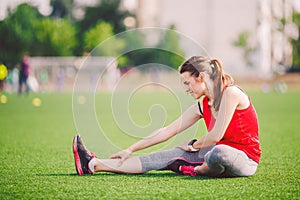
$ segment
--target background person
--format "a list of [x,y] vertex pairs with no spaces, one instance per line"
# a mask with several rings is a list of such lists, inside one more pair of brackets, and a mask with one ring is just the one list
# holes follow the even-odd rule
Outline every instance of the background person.
[[[258,121],[256,112],[249,98],[243,91],[233,84],[232,77],[224,73],[221,65],[218,60],[211,60],[202,56],[194,56],[186,61],[180,66],[179,71],[187,88],[186,91],[199,101],[186,110],[179,118],[167,126],[157,130],[147,137],[130,146],[125,150],[119,152],[111,156],[110,159],[99,159],[85,148],[79,135],[75,136],[73,142],[73,150],[77,174],[82,175],[105,171],[105,172],[139,174],[154,170],[170,169],[178,173],[194,176],[196,175],[216,177],[228,177],[251,176],[256,172],[258,164],[260,160],[261,152],[258,134]],[[193,125],[203,118],[209,132],[198,140],[194,140],[188,141],[173,149],[158,152],[146,155],[138,156],[130,156],[132,153],[165,141]]]
[[22,94],[23,88],[24,85],[25,87],[25,91],[28,95],[30,89],[28,83],[27,85],[27,81],[29,74],[30,67],[29,62],[29,56],[28,54],[24,54],[24,55],[21,62],[20,66],[19,77],[19,84],[18,93],[21,94]]

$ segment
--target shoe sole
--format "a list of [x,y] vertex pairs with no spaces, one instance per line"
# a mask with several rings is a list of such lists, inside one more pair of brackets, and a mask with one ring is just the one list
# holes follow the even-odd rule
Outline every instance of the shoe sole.
[[73,143],[73,151],[75,163],[76,170],[78,175],[82,175],[84,174],[82,168],[79,155],[78,153],[77,142],[77,134],[74,138]]

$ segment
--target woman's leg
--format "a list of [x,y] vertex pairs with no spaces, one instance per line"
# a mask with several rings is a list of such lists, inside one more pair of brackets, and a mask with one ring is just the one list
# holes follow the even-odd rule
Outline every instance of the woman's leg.
[[124,161],[122,165],[119,164],[119,159],[96,159],[92,162],[94,162],[94,168],[95,172],[103,172],[124,173],[137,174],[141,173],[145,173],[151,170],[159,170],[165,168],[168,164],[170,160],[176,157],[182,156],[185,152],[184,150],[177,148],[173,148],[175,149],[166,150],[153,153],[140,156],[131,157]]
[[[142,156],[141,155],[142,171],[144,173],[151,170],[171,170],[175,172],[179,172],[179,166],[177,166],[176,162],[177,159],[183,159],[189,162],[197,163],[201,163],[204,161],[204,157],[207,152],[212,149],[214,145],[213,146],[204,148],[199,151],[195,152],[186,152],[186,151],[182,149],[177,147],[169,150],[166,150],[146,155]],[[175,168],[177,167],[177,169],[173,169]],[[175,164],[175,166],[172,165]]]
[[119,173],[134,174],[138,174],[142,173],[142,167],[140,159],[141,158],[137,156],[135,157],[131,157],[126,160],[122,163],[122,165],[119,164],[119,159],[99,159],[95,158],[94,163],[94,168],[95,172],[108,172]]
[[195,168],[195,172],[200,175],[206,176],[221,177],[229,177],[248,176],[252,176],[255,172],[257,168],[258,164],[249,158],[244,152],[226,145],[217,145],[209,152],[205,156],[205,161],[203,165]]
[[183,158],[191,162],[204,162],[204,156],[212,147],[203,149],[198,152],[187,152],[179,148],[174,148],[169,150],[165,150],[141,156],[131,157],[124,161],[122,165],[119,165],[119,159],[94,159],[94,168],[95,172],[106,172],[121,173],[125,173],[136,174],[145,173],[152,170],[161,170],[166,168],[174,158]]

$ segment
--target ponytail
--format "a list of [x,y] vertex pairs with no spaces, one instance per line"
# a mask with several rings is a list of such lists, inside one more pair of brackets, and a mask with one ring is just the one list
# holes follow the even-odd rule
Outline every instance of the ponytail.
[[210,61],[212,62],[210,63],[215,63],[215,65],[216,65],[219,72],[221,76],[223,84],[226,86],[234,84],[234,79],[228,74],[224,73],[223,68],[219,60],[215,59],[214,59]]
[[214,98],[213,107],[214,107],[216,111],[218,111],[220,106],[224,86],[227,86],[233,84],[234,82],[233,78],[229,75],[223,72],[223,68],[219,60],[215,59],[214,59],[210,62],[212,69],[211,79],[214,81]]

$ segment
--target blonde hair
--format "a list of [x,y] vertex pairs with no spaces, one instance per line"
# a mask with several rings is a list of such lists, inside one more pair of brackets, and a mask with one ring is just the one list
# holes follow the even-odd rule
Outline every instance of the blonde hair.
[[194,56],[184,62],[179,68],[179,73],[181,74],[185,72],[190,72],[191,76],[199,77],[197,76],[199,76],[201,72],[206,72],[209,76],[210,78],[213,82],[213,91],[214,99],[213,106],[216,111],[220,110],[219,109],[224,86],[233,84],[234,82],[233,78],[228,74],[224,73],[223,68],[219,60],[215,59],[211,60],[203,56]]

